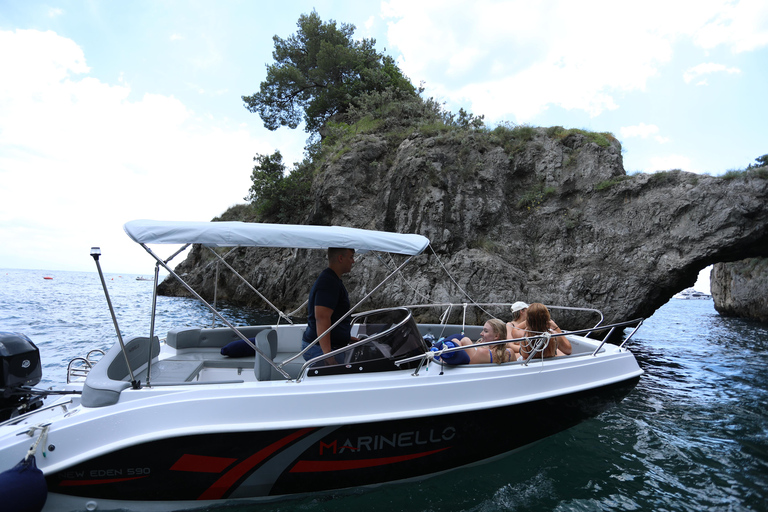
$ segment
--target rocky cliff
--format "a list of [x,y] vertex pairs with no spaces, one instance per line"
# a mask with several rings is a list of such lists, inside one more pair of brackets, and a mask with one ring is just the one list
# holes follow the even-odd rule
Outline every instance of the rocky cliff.
[[[710,264],[753,256],[768,256],[768,180],[765,172],[747,172],[728,179],[676,171],[627,176],[623,168],[620,143],[609,135],[550,128],[527,128],[521,131],[415,130],[400,140],[387,134],[366,133],[353,136],[335,152],[328,154],[314,177],[312,192],[314,205],[302,223],[343,225],[389,231],[421,233],[431,239],[431,248],[404,269],[404,277],[371,297],[366,307],[446,301],[467,302],[464,291],[477,302],[522,301],[600,308],[609,321],[649,316],[676,292],[694,284],[699,271]],[[236,249],[226,260],[285,312],[302,304],[317,273],[324,268],[324,255],[318,252]],[[216,274],[207,249],[195,247],[178,269],[210,299]],[[353,302],[367,294],[385,268],[374,255],[363,258],[346,280]],[[248,288],[223,271],[219,277],[218,299],[264,306]],[[161,293],[185,294],[175,283],[167,280]],[[583,321],[574,317],[566,326],[574,329]]]
[[768,258],[749,258],[738,262],[726,263],[719,263],[713,266],[710,278],[711,291],[715,304],[715,308],[721,315],[743,317],[768,323]]

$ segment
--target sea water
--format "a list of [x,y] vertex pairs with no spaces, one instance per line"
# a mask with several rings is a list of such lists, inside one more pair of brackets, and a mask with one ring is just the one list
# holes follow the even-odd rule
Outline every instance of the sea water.
[[[645,372],[636,388],[622,403],[595,418],[495,462],[449,472],[420,482],[384,486],[333,496],[318,496],[256,506],[214,507],[228,512],[327,511],[544,511],[645,510],[649,511],[768,510],[768,325],[719,316],[710,300],[671,300],[646,321],[629,345]],[[117,340],[98,273],[0,269],[0,330],[26,333],[39,347],[44,366],[41,387],[65,382],[68,360],[96,348],[106,350]],[[152,305],[152,282],[136,280],[136,275],[105,274],[105,279],[122,335],[149,335],[149,315]],[[173,326],[212,326],[212,314],[194,299],[157,297],[156,334],[162,337]],[[259,323],[265,312],[224,306],[224,316],[236,324]],[[508,436],[526,435],[525,417],[509,425]]]

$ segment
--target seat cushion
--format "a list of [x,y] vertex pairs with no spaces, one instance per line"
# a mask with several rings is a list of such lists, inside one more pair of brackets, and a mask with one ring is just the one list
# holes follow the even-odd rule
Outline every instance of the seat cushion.
[[[221,348],[220,353],[225,356],[234,358],[254,356],[255,352],[254,348],[243,340],[241,338],[231,342]],[[247,338],[253,343],[255,343],[255,338]]]

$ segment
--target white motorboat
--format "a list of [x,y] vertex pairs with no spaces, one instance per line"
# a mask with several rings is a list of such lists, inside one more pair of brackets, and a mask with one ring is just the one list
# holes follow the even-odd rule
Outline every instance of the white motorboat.
[[711,295],[698,291],[691,287],[692,288],[687,288],[678,293],[672,297],[676,299],[693,300],[708,300],[712,298]]
[[[643,320],[604,326],[599,324],[588,330],[566,332],[573,354],[543,360],[533,353],[527,360],[498,364],[447,365],[440,356],[459,349],[432,350],[428,339],[461,332],[476,340],[482,327],[444,321],[417,323],[412,312],[427,307],[447,311],[485,304],[411,305],[358,313],[362,300],[352,308],[354,343],[335,352],[336,366],[302,358],[301,337],[306,325],[291,324],[285,314],[276,325],[235,326],[205,303],[226,327],[171,329],[162,340],[154,332],[154,307],[148,335],[121,338],[96,364],[88,357],[70,369],[71,380],[43,403],[34,387],[40,365],[33,343],[21,334],[0,333],[0,343],[12,348],[4,384],[6,421],[0,424],[0,480],[20,476],[13,468],[20,460],[35,460],[48,494],[43,510],[177,510],[274,499],[424,478],[507,454],[592,418],[633,390],[642,372],[626,345]],[[292,247],[323,249],[331,246],[404,255],[385,281],[428,247],[428,240],[420,235],[378,232],[351,228],[214,222],[208,223],[135,221],[125,224],[126,233],[156,259],[156,275],[161,265],[183,284],[182,279],[149,246],[155,244],[200,244],[211,247]],[[621,334],[625,328],[634,328],[619,346],[586,336],[593,332]],[[251,347],[250,355],[235,358],[222,355],[220,349],[233,343]],[[91,251],[102,279],[98,249]],[[551,342],[546,334],[534,341]]]

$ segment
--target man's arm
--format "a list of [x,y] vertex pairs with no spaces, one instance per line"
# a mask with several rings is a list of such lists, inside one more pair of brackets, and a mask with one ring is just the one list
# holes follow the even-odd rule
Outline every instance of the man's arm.
[[[331,327],[332,323],[331,318],[334,311],[332,308],[316,305],[314,309],[316,323],[317,335],[320,336]],[[330,332],[320,339],[319,344],[324,353],[327,353],[331,351],[331,339]]]

